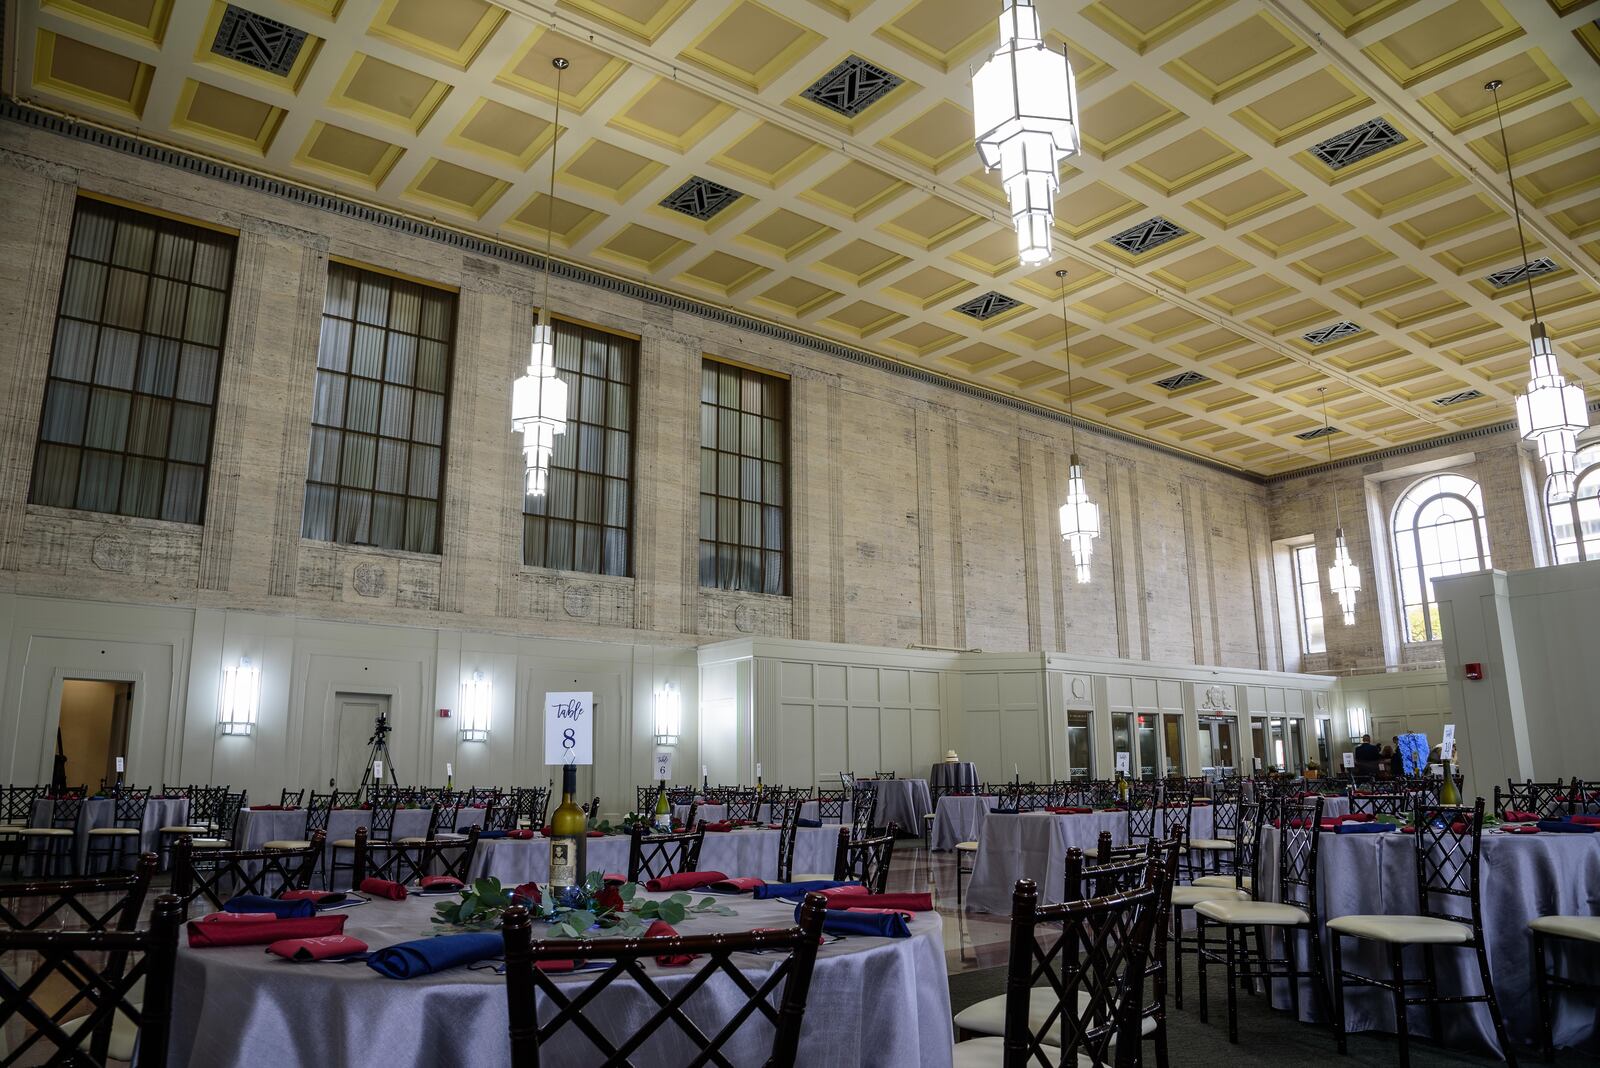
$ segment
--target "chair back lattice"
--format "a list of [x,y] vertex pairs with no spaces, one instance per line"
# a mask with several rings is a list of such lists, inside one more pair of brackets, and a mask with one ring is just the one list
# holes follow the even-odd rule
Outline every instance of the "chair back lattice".
[[161,795],[168,799],[189,799],[193,790],[198,788],[187,785],[171,785],[163,783],[161,787]]
[[281,797],[280,804],[287,809],[300,807],[305,793],[305,789],[293,790],[284,787],[281,792]]
[[1193,825],[1194,799],[1192,794],[1183,792],[1180,799],[1167,799],[1161,809],[1161,823],[1165,837],[1178,839],[1183,849],[1187,849],[1191,838],[1191,830]]
[[870,836],[875,827],[878,797],[876,783],[859,783],[852,789],[851,836],[858,839]]
[[635,823],[630,839],[628,867],[628,882],[638,882],[674,874],[697,871],[705,833],[703,829],[677,834],[648,834],[643,823]]
[[834,876],[836,880],[853,880],[861,882],[872,893],[880,894],[885,892],[898,826],[891,821],[884,835],[864,838],[852,838],[841,828],[837,850]]
[[15,930],[59,929],[64,926],[92,931],[129,931],[135,928],[151,881],[159,867],[159,857],[152,852],[141,855],[133,874],[62,880],[37,881],[0,885],[0,928]]
[[233,841],[240,814],[246,804],[248,791],[241,791],[236,793],[225,792],[216,803],[211,816],[211,822],[217,827],[219,836]]
[[816,800],[818,807],[818,819],[822,822],[831,822],[842,823],[847,794],[844,790],[819,789],[816,793]]
[[[395,817],[400,801],[393,796],[373,798],[368,816],[367,825],[368,838],[374,841],[386,841],[392,839]],[[434,822],[446,807],[453,808],[453,803],[442,803],[431,809],[429,816],[431,830]]]
[[1075,847],[1068,850],[1066,857],[1063,900],[1082,900],[1137,889],[1146,883],[1149,871],[1149,852],[1143,849],[1136,855],[1125,859],[1089,862],[1081,849]]
[[356,833],[352,879],[356,888],[367,878],[385,879],[405,885],[419,882],[424,875],[448,875],[469,883],[469,874],[479,837],[479,828],[475,826],[466,830],[464,838],[451,840],[428,839],[418,842],[371,839],[364,828],[358,828]]
[[633,812],[644,814],[653,812],[658,788],[655,784],[648,786],[636,786],[636,804]]
[[12,825],[25,825],[31,822],[33,806],[43,793],[43,788],[36,786],[9,786],[0,793],[0,822]]
[[739,790],[727,794],[724,802],[726,814],[725,819],[749,822],[754,822],[758,817],[761,796],[759,792],[754,790]]
[[334,789],[333,794],[333,809],[338,810],[358,809],[361,804],[361,790],[340,790]]
[[58,797],[53,800],[50,817],[50,826],[54,828],[71,829],[76,828],[87,800],[81,793],[75,796]]
[[1213,800],[1210,809],[1212,817],[1212,837],[1221,840],[1232,840],[1237,837],[1239,825],[1240,802],[1236,794],[1229,796],[1219,797]]
[[793,874],[794,854],[797,836],[799,815],[804,800],[792,797],[784,800],[773,813],[779,824],[779,835],[777,852],[778,882],[792,882]]
[[[1422,806],[1414,814],[1418,894],[1420,914],[1459,922],[1468,921],[1481,933],[1481,916],[1479,890],[1479,872],[1484,799],[1478,798],[1472,806]],[[1468,900],[1471,912],[1470,918],[1448,906],[1451,898]]]
[[[1139,1063],[1142,996],[1160,899],[1155,883],[1105,896],[1041,907],[1034,882],[1020,879],[1014,891],[1004,1022],[1004,1064],[1009,1068],[1031,1065],[1134,1065]],[[1048,999],[1048,1012],[1032,1011],[1038,993]]]
[[[1540,820],[1556,820],[1574,810],[1571,796],[1582,791],[1576,780],[1570,787],[1563,785],[1562,781],[1539,783],[1529,781],[1519,784],[1508,781],[1508,788],[1503,794],[1500,787],[1495,786],[1494,803],[1496,815],[1503,817],[1507,811],[1530,812],[1537,814]],[[1436,796],[1424,799],[1423,804],[1438,804]]]
[[333,808],[335,794],[331,792],[322,795],[312,789],[306,811],[306,829],[308,834],[317,830],[327,831]]
[[1347,792],[1349,811],[1353,814],[1408,816],[1415,807],[1416,794],[1410,786],[1388,787],[1375,784],[1372,788],[1358,790],[1352,786]]
[[1323,798],[1319,795],[1299,801],[1286,801],[1281,804],[1278,868],[1279,893],[1281,902],[1302,907],[1315,919],[1318,915],[1318,881],[1317,877]]
[[1129,791],[1127,802],[1128,840],[1131,845],[1143,845],[1155,838],[1158,832],[1158,810],[1156,806],[1156,792],[1152,787],[1135,785]]
[[183,904],[175,895],[157,897],[149,931],[0,930],[0,953],[11,959],[31,959],[33,967],[26,977],[0,970],[0,1027],[9,1032],[19,1022],[27,1036],[7,1050],[3,1064],[44,1063],[70,1065],[98,1065],[107,1063],[112,1027],[120,1015],[138,1029],[138,1063],[142,1066],[164,1066],[168,1053],[178,932],[185,916]]
[[1275,806],[1269,803],[1253,800],[1241,802],[1239,807],[1238,828],[1233,856],[1234,870],[1237,888],[1244,889],[1244,883],[1247,878],[1252,880],[1252,886],[1266,887],[1259,870],[1261,829],[1268,818],[1269,810],[1275,810]]
[[316,830],[305,848],[293,850],[195,850],[190,835],[181,836],[172,848],[172,892],[180,898],[185,907],[201,897],[212,909],[221,909],[228,899],[239,894],[254,894],[271,897],[280,896],[285,890],[309,888],[315,867],[322,854],[325,832]]
[[[650,939],[533,940],[533,919],[521,905],[508,909],[502,922],[513,1068],[540,1068],[543,1051],[593,1046],[600,1068],[624,1068],[662,1064],[664,1051],[690,1045],[696,1053],[690,1064],[720,1068],[760,1060],[733,1052],[735,1035],[763,1025],[772,1035],[766,1068],[792,1068],[798,1059],[799,1039],[826,907],[821,895],[808,895],[797,911],[797,926],[788,929]],[[709,1019],[704,1011],[691,1016],[682,1007],[711,982],[744,998],[727,1016]],[[606,987],[614,983],[642,990],[640,1014],[622,1018],[597,1010]],[[605,970],[590,972],[584,984],[561,983],[537,965],[544,960],[606,961]],[[664,990],[649,966],[654,957],[663,955],[694,956],[688,966],[672,969],[673,983]],[[789,954],[749,973],[748,953]],[[727,1010],[734,1003],[718,998],[715,1004]]]
[[115,827],[141,827],[151,794],[151,788],[146,787],[141,789],[124,788],[113,795],[113,818]]

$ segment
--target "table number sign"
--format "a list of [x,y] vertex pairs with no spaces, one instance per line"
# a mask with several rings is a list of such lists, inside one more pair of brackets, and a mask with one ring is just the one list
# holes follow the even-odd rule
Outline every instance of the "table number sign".
[[1440,758],[1445,761],[1452,760],[1455,741],[1456,728],[1455,724],[1446,724],[1443,729],[1443,734],[1440,746]]
[[115,757],[115,770],[118,774],[125,772],[125,758],[121,756]]
[[654,778],[659,781],[670,781],[672,777],[672,750],[663,749],[655,751],[654,758]]
[[1253,760],[1253,764],[1255,771],[1260,772],[1263,766],[1263,760],[1259,757],[1255,757]]
[[545,694],[545,763],[551,765],[589,765],[593,763],[593,692],[550,692]]
[[382,783],[384,766],[383,761],[380,759],[374,761],[372,766],[374,782]]
[[1130,774],[1130,753],[1122,752],[1115,755],[1115,771],[1124,775]]
[[1342,761],[1344,769],[1354,769],[1355,765],[1355,760],[1353,752],[1347,751],[1342,754]]

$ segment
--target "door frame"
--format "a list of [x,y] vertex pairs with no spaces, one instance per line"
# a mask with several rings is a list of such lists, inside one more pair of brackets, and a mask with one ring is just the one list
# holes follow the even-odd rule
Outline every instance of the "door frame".
[[[49,701],[44,725],[45,731],[39,762],[39,782],[50,783],[54,774],[55,738],[60,728],[60,707],[64,689],[64,682],[70,680],[97,681],[128,684],[131,688],[128,715],[128,739],[134,738],[144,722],[144,672],[139,670],[69,669],[58,667],[53,670],[49,690]],[[136,775],[145,774],[144,769],[136,769],[130,756],[125,774],[129,782],[138,782]]]
[[[329,682],[325,695],[322,722],[322,744],[318,750],[318,773],[313,781],[319,784],[331,775],[336,776],[338,768],[327,766],[331,760],[336,766],[339,722],[338,713],[339,694],[362,696],[384,697],[388,700],[391,725],[391,740],[398,734],[394,721],[398,705],[399,687],[363,682],[336,682]],[[422,766],[423,754],[417,754],[418,767]]]

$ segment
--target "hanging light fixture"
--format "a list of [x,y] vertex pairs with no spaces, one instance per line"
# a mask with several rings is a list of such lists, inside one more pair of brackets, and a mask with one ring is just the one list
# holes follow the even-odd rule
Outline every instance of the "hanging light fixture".
[[1067,498],[1059,511],[1062,538],[1070,547],[1076,568],[1076,580],[1081,584],[1090,582],[1092,543],[1100,534],[1100,516],[1098,507],[1088,496],[1076,444],[1076,430],[1069,329],[1066,313],[1066,270],[1057,270],[1056,275],[1061,281],[1061,304],[1063,323],[1064,356],[1067,370],[1067,395],[1071,447]]
[[1498,95],[1502,81],[1494,78],[1484,86],[1492,94],[1508,176],[1532,318],[1531,339],[1530,380],[1527,391],[1516,398],[1518,426],[1523,439],[1535,442],[1546,471],[1546,498],[1554,504],[1569,501],[1575,492],[1576,435],[1590,426],[1583,388],[1569,383],[1562,374],[1544,326],[1538,314],[1518,196]]
[[1059,162],[1081,151],[1075,86],[1068,56],[1051,51],[1042,39],[1038,14],[1031,0],[1002,0],[999,47],[973,77],[974,117],[977,150],[987,170],[999,168],[1018,235],[1019,257],[1024,264],[1041,263],[1050,257],[1054,197],[1059,185]]
[[529,365],[524,375],[514,382],[512,404],[512,430],[522,434],[525,460],[526,494],[537,497],[544,497],[555,436],[565,431],[568,401],[567,384],[559,378],[556,370],[553,334],[549,309],[549,283],[553,228],[556,145],[559,135],[562,72],[570,66],[568,59],[558,57],[551,60],[556,72],[555,119],[552,130],[550,181],[547,197],[547,235],[542,298],[534,331]]
[[[1340,512],[1339,488],[1335,482],[1336,533],[1333,560],[1328,570],[1329,586],[1341,605],[1344,626],[1354,625],[1356,599],[1362,585],[1360,571],[1353,562],[1346,543]],[[1331,427],[1328,417],[1326,393],[1326,387],[1319,387],[1324,417],[1324,437],[1329,462],[1332,463]]]

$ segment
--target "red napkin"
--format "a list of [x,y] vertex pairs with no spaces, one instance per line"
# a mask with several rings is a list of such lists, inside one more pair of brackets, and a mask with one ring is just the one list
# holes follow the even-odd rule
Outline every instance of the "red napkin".
[[603,876],[603,884],[607,886],[615,886],[619,887],[626,884],[629,881],[626,876],[620,873],[605,873]]
[[[187,924],[189,947],[196,948],[255,945],[266,945],[290,939],[322,937],[342,934],[347,915],[322,915],[304,918],[280,919],[264,914],[215,914]],[[220,915],[229,915],[236,918],[222,919]]]
[[1368,813],[1349,813],[1337,818],[1344,822],[1372,822],[1376,818],[1374,814]]
[[1503,819],[1509,822],[1520,822],[1533,823],[1538,821],[1539,817],[1537,813],[1523,810],[1512,810],[1508,809],[1504,814]]
[[[672,926],[661,920],[654,920],[644,934],[644,938],[672,938],[677,937],[677,933]],[[656,961],[660,966],[671,967],[687,965],[696,958],[696,954],[661,954],[656,956]]]
[[1600,816],[1576,814],[1571,816],[1570,820],[1572,823],[1591,826],[1600,826]]
[[882,908],[851,907],[843,910],[853,913],[896,915],[903,917],[908,922],[913,919],[913,913],[904,909]]
[[547,824],[542,826],[540,830],[541,835],[548,838],[552,836],[552,830],[551,826]]
[[858,883],[850,884],[812,892],[820,893],[826,898],[832,898],[838,896],[858,896],[870,893],[866,887]]
[[332,892],[309,889],[290,889],[282,892],[279,896],[281,900],[309,900],[320,906],[341,903],[349,896],[343,892]]
[[446,875],[424,875],[420,881],[421,890],[429,890],[451,888],[460,889],[463,885],[462,881],[457,877]]
[[933,905],[930,893],[890,893],[886,894],[829,895],[826,900],[829,910],[842,909],[870,908],[880,911],[902,911],[919,912],[932,911]]
[[256,805],[250,806],[252,811],[295,811],[292,807],[279,804],[268,804],[266,805]]
[[706,832],[730,832],[733,828],[733,823],[726,821],[721,821],[713,823],[703,823],[701,829]]
[[392,900],[405,900],[407,896],[407,889],[397,882],[370,877],[362,881],[358,889],[362,892]]
[[589,830],[587,833],[587,837],[592,838],[605,837],[605,832],[597,830]]
[[1092,808],[1073,806],[1054,806],[1047,807],[1046,811],[1055,814],[1088,814],[1093,812]]
[[1400,828],[1401,833],[1410,834],[1416,834],[1416,827],[1412,825],[1405,825]]
[[741,893],[751,892],[756,888],[765,885],[765,881],[759,878],[742,877],[740,878],[726,879],[710,885],[708,889],[724,892]]
[[564,973],[576,970],[577,964],[576,960],[570,959],[561,959],[557,960],[541,960],[535,965],[538,970],[550,973]]
[[286,939],[271,943],[267,948],[267,952],[298,962],[318,961],[332,957],[344,957],[366,952],[370,949],[367,944],[353,937],[340,934],[317,937]]
[[509,839],[522,840],[528,840],[534,837],[534,832],[530,829],[515,829],[507,832],[505,836]]
[[645,889],[651,892],[657,892],[698,889],[726,879],[726,874],[716,871],[708,872],[684,872],[646,880]]
[[1535,825],[1531,824],[1521,825],[1510,826],[1503,828],[1507,833],[1528,834],[1534,834],[1541,833],[1539,828]]

